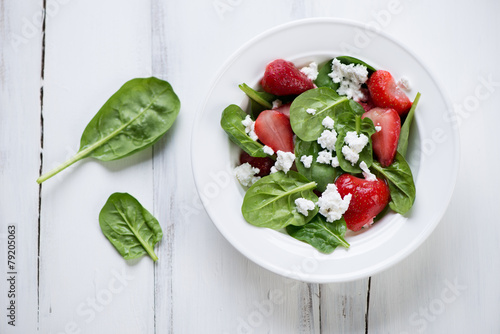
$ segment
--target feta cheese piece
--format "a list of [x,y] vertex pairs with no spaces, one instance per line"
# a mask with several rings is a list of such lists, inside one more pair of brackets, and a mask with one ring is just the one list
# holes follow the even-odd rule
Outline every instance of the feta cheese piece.
[[307,217],[308,215],[308,211],[314,210],[315,208],[315,204],[313,201],[303,198],[297,198],[295,201],[296,208],[298,212]]
[[260,179],[260,176],[255,176],[260,172],[259,168],[252,167],[249,163],[245,163],[239,166],[238,166],[234,169],[234,173],[239,182],[244,186],[249,186],[253,185],[256,181]]
[[308,114],[315,115],[316,111],[316,109],[311,108],[307,108],[309,109],[306,109],[306,111]]
[[380,126],[375,126],[375,128],[376,132],[380,132],[382,129],[382,127]]
[[375,175],[371,173],[367,165],[363,160],[359,165],[360,169],[361,168],[363,175],[367,181],[376,181],[377,179]]
[[407,92],[411,91],[411,87],[410,82],[408,78],[404,76],[403,76],[398,80],[397,84],[398,86]]
[[310,168],[313,160],[313,156],[311,155],[305,156],[307,155],[302,155],[304,156],[301,156],[300,160],[303,164],[305,168]]
[[330,164],[332,159],[333,159],[332,154],[332,152],[327,150],[323,150],[318,153],[318,158],[317,156],[316,162],[323,164]]
[[277,99],[273,101],[272,104],[272,109],[276,109],[282,106],[282,101],[278,99]]
[[327,116],[323,119],[322,124],[323,126],[328,129],[333,130],[334,126],[334,121],[331,117]]
[[333,222],[341,218],[343,214],[347,211],[353,194],[348,194],[342,198],[338,191],[334,183],[328,184],[326,189],[318,200],[317,204],[319,208],[319,212],[325,217],[327,222]]
[[295,155],[294,154],[290,152],[286,152],[279,150],[277,152],[277,160],[274,166],[276,170],[280,170],[284,172],[285,174],[289,171],[293,164],[295,159]]
[[358,136],[358,134],[354,131],[350,131],[346,133],[344,141],[347,145],[342,147],[342,153],[346,159],[353,165],[359,160],[359,154],[368,143],[369,140],[367,136],[362,133]]
[[242,122],[242,123],[245,127],[245,131],[249,136],[252,140],[256,141],[258,140],[258,136],[256,134],[254,130],[255,128],[255,122],[251,119],[250,115],[247,115],[245,119]]
[[316,79],[318,75],[318,64],[315,62],[311,62],[308,66],[301,68],[301,70],[300,71],[306,75],[309,79],[313,81],[316,80]]
[[332,151],[335,151],[335,146],[337,139],[337,134],[335,130],[324,130],[320,136],[317,140],[317,141],[321,146],[324,150],[325,149]]
[[264,153],[265,153],[272,156],[273,154],[274,156],[274,150],[270,147],[266,145],[263,148]]
[[273,174],[279,171],[277,169],[275,166],[272,166],[270,170],[270,174]]
[[339,167],[339,161],[337,156],[336,156],[332,158],[331,163],[332,167]]
[[353,151],[353,149],[348,146],[343,146],[342,149],[342,153],[347,161],[351,162],[351,165],[355,166],[354,165],[359,159],[359,154]]
[[344,95],[351,99],[358,101],[365,97],[361,89],[361,85],[368,80],[368,71],[366,67],[357,63],[356,65],[352,64],[346,65],[341,63],[338,59],[334,58],[332,62],[332,72],[328,74],[332,79],[336,83],[341,83],[337,91],[340,95]]

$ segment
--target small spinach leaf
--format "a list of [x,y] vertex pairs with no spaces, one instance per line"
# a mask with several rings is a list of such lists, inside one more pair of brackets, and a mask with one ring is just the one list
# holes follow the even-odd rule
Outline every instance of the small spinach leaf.
[[80,148],[76,155],[58,167],[38,178],[36,182],[41,183],[76,162],[86,157],[93,157],[102,161],[108,161],[122,158],[144,149],[154,144],[164,135],[174,122],[180,110],[180,101],[168,82],[152,77],[150,78],[139,78],[133,79],[124,84],[116,93],[111,96],[89,123],[82,134]]
[[[375,128],[371,119],[367,118],[362,119],[361,116],[353,113],[342,113],[337,119],[335,123],[335,128],[338,134],[337,141],[335,146],[340,167],[346,172],[351,173],[361,173],[361,169],[359,167],[359,163],[363,161],[370,167],[373,161],[371,135],[376,132]],[[369,140],[368,143],[359,154],[358,162],[353,166],[350,161],[346,160],[342,152],[342,147],[347,144],[345,142],[346,133],[354,130],[358,135],[362,133],[367,136]]]
[[411,169],[403,156],[398,152],[397,152],[393,163],[389,166],[384,168],[379,163],[375,161],[372,166],[381,174],[386,178],[390,190],[391,200],[389,203],[390,208],[397,213],[404,214],[410,210],[415,200],[416,191]]
[[406,119],[402,127],[401,128],[399,140],[397,150],[401,155],[406,156],[406,152],[407,150],[409,137],[411,126],[414,116],[415,111],[417,107],[421,94],[418,92],[412,104],[412,106],[410,110],[407,115]]
[[328,254],[333,252],[338,245],[347,248],[351,245],[345,240],[346,224],[344,217],[332,223],[328,223],[322,215],[317,214],[312,221],[303,226],[287,226],[286,229],[289,235],[299,240],[309,244],[321,252]]
[[244,83],[239,85],[239,88],[252,100],[256,102],[262,106],[268,109],[272,109],[272,102],[277,99],[275,95],[265,92],[259,92],[253,89],[249,86]]
[[[296,163],[297,171],[308,179],[317,183],[317,189],[322,192],[326,189],[327,184],[332,183],[342,172],[339,168],[335,168],[328,164],[323,164],[316,162],[319,152],[324,149],[315,141],[308,142],[304,141],[299,138],[296,138],[295,147]],[[300,160],[303,155],[307,156],[312,155],[313,161],[310,168],[306,168]]]
[[332,79],[329,75],[332,71],[332,65],[333,59],[331,59],[322,66],[318,72],[318,76],[314,82],[317,87],[325,87],[330,88],[336,92],[340,85],[339,83],[334,83]]
[[280,229],[290,225],[304,225],[314,217],[318,211],[317,207],[306,216],[298,212],[295,205],[295,200],[301,197],[312,201],[316,203],[318,199],[313,190],[316,186],[316,182],[311,182],[303,176],[298,173],[290,170],[287,174],[279,172],[263,177],[251,186],[246,193],[243,202],[242,209],[242,213],[247,222],[255,226],[264,227],[275,229]]
[[223,111],[221,119],[221,125],[231,140],[247,153],[254,157],[265,157],[268,155],[263,152],[263,145],[258,142],[251,139],[245,131],[245,127],[241,122],[246,118],[247,114],[238,106],[233,104],[229,106]]
[[[321,134],[324,129],[322,122],[327,115],[333,119],[335,119],[337,115],[350,110],[349,100],[345,97],[340,96],[330,88],[323,87],[306,91],[297,97],[293,102],[290,109],[290,123],[295,134],[301,139],[305,141],[312,141],[317,139]],[[307,112],[308,109],[315,109],[314,115]]]
[[340,62],[346,65],[352,64],[356,65],[358,64],[366,67],[369,72],[375,72],[376,70],[374,67],[361,60],[354,57],[348,56],[339,56],[341,57],[336,57]]
[[115,193],[110,196],[99,214],[99,223],[103,233],[125,259],[134,259],[147,254],[155,261],[159,259],[154,252],[154,247],[161,239],[163,235],[161,227],[156,218],[151,215],[134,197],[127,193]]

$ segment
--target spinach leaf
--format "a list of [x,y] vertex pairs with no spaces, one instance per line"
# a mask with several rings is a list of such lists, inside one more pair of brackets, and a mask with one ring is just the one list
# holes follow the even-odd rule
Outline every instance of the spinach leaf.
[[[317,87],[327,87],[333,89],[335,92],[339,87],[341,83],[334,83],[329,75],[332,71],[332,65],[333,59],[331,59],[322,66],[319,71],[316,79],[314,82]],[[341,57],[336,57],[340,62],[347,65],[352,64],[359,64],[367,67],[369,74],[376,71],[376,69],[363,61],[353,57],[347,56],[339,56]]]
[[354,57],[348,56],[338,56],[340,57],[336,57],[340,62],[346,65],[352,64],[357,65],[357,64],[365,66],[369,72],[375,72],[376,70],[374,67],[361,60]]
[[[323,164],[316,162],[319,152],[324,149],[315,141],[308,142],[304,141],[299,138],[296,138],[295,147],[296,163],[297,171],[308,179],[317,183],[317,189],[322,192],[326,189],[327,184],[332,183],[342,172],[339,168],[335,168],[328,164]],[[308,156],[312,154],[313,160],[310,168],[306,168],[300,159],[304,155]]]
[[295,205],[295,200],[301,197],[312,201],[316,203],[318,199],[313,190],[316,186],[316,182],[311,182],[297,172],[290,171],[286,174],[279,172],[263,177],[251,186],[245,195],[242,207],[242,213],[247,222],[255,226],[264,227],[275,229],[280,229],[290,225],[304,225],[314,217],[318,211],[317,206],[305,216],[298,212]]
[[[317,139],[321,134],[324,129],[322,122],[327,115],[335,120],[337,115],[350,110],[349,100],[345,97],[341,97],[333,90],[329,88],[323,87],[306,91],[297,97],[293,102],[290,109],[290,120],[293,131],[299,138],[305,141],[312,141]],[[315,109],[314,115],[307,112],[308,109]]]
[[407,146],[408,148],[408,142],[411,126],[414,116],[415,111],[417,107],[421,94],[418,92],[412,104],[412,106],[410,110],[407,115],[406,119],[402,127],[401,128],[399,140],[397,150],[401,155],[406,156]]
[[278,98],[272,94],[265,92],[259,92],[253,89],[246,84],[244,83],[239,85],[239,88],[252,100],[256,102],[262,106],[268,109],[272,109],[272,102]]
[[221,125],[231,140],[247,153],[254,157],[265,157],[268,155],[263,152],[263,145],[258,142],[251,139],[245,131],[245,127],[241,122],[246,118],[247,114],[238,106],[233,104],[229,106],[223,111],[221,119]]
[[99,214],[99,223],[103,233],[125,259],[134,259],[147,254],[155,261],[159,259],[154,252],[154,247],[161,239],[163,235],[161,227],[156,218],[151,215],[134,197],[127,193],[115,193],[110,196]]
[[416,191],[411,169],[403,156],[398,152],[397,152],[393,163],[389,166],[384,168],[379,163],[375,161],[372,166],[381,174],[386,178],[390,190],[391,200],[389,203],[390,208],[397,213],[404,214],[410,210],[415,200]]
[[287,226],[286,229],[289,235],[299,240],[309,244],[318,250],[323,253],[332,253],[338,245],[347,248],[351,245],[345,240],[346,224],[344,217],[332,223],[328,223],[322,215],[317,214],[312,221],[303,226]]
[[[361,173],[361,169],[359,167],[359,163],[363,161],[370,167],[373,161],[371,135],[376,132],[375,128],[371,119],[367,118],[362,119],[360,115],[352,113],[342,113],[337,119],[335,123],[335,129],[338,134],[336,144],[335,146],[340,167],[346,172],[351,173]],[[369,139],[368,143],[359,154],[358,163],[353,166],[350,161],[346,160],[342,152],[342,147],[347,144],[345,142],[346,133],[354,130],[358,135],[362,133],[366,135]]]
[[180,101],[168,82],[152,77],[133,79],[124,84],[116,93],[111,96],[89,123],[82,134],[78,153],[60,166],[38,178],[36,182],[41,183],[76,162],[87,157],[93,157],[102,161],[116,160],[130,155],[151,146],[161,138],[173,124],[180,110]]

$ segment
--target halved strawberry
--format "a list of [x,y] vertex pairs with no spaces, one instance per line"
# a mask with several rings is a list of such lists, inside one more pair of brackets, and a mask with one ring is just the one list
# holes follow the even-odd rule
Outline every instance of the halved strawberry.
[[372,140],[373,150],[377,159],[383,167],[389,166],[393,161],[397,148],[401,127],[400,115],[394,109],[388,108],[378,108],[378,107],[370,110],[362,115],[362,118],[368,117],[372,120],[375,126],[382,129],[371,136]]
[[240,164],[248,163],[253,167],[257,168],[261,171],[256,175],[263,177],[270,174],[271,167],[273,167],[275,163],[275,162],[272,158],[268,157],[253,157],[244,151],[242,151],[240,155]]
[[289,119],[290,117],[290,111],[291,103],[287,103],[273,110],[276,110],[282,113],[288,117]]
[[288,117],[282,113],[276,110],[265,110],[260,113],[255,122],[255,132],[262,143],[272,148],[276,152],[279,150],[286,152],[294,152],[293,133]]
[[399,115],[403,115],[407,113],[411,107],[412,103],[403,91],[398,86],[391,74],[387,71],[382,70],[378,70],[372,74],[369,79],[367,85],[374,104],[378,107],[395,109]]
[[264,91],[278,96],[293,95],[298,95],[305,91],[314,88],[313,80],[311,80],[303,73],[291,62],[281,59],[277,59],[267,65],[265,71],[261,84]]
[[351,201],[347,210],[343,216],[346,222],[347,228],[353,231],[359,231],[365,225],[371,222],[385,207],[388,203],[390,198],[389,188],[383,180],[379,179],[372,181],[368,181],[364,179],[358,178],[349,174],[342,174],[335,182],[338,191],[342,198],[348,194],[352,195]]

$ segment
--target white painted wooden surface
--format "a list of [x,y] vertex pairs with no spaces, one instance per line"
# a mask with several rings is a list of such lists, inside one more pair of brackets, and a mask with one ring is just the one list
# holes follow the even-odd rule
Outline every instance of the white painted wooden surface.
[[[2,0],[0,8],[0,222],[0,333],[453,333],[500,333],[500,288],[497,283],[500,276],[500,228],[496,214],[500,176],[495,172],[500,159],[496,125],[500,120],[496,109],[500,95],[500,70],[496,63],[500,53],[498,12],[500,5],[497,1],[406,1],[395,7],[393,1],[267,1],[221,0],[163,1],[29,0],[22,1]],[[449,208],[440,225],[425,244],[398,265],[371,278],[342,284],[306,284],[276,276],[247,260],[222,238],[206,215],[197,196],[191,174],[189,150],[193,118],[219,65],[245,41],[270,27],[296,19],[316,16],[337,17],[379,22],[385,31],[413,49],[438,77],[461,112],[461,169],[456,189]],[[182,101],[182,110],[173,128],[155,147],[130,158],[111,163],[81,162],[38,187],[35,183],[41,164],[44,172],[76,151],[82,130],[101,105],[126,79],[153,74],[170,81]],[[129,191],[158,217],[165,235],[156,252],[160,259],[154,266],[148,258],[127,263],[114,251],[100,231],[96,216],[108,196],[115,191]],[[18,243],[17,317],[16,328],[6,325],[6,233],[8,224],[16,224]],[[45,2],[45,26],[40,19]]]

